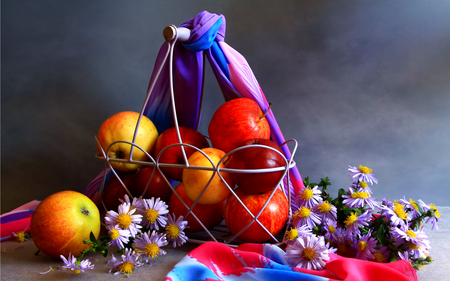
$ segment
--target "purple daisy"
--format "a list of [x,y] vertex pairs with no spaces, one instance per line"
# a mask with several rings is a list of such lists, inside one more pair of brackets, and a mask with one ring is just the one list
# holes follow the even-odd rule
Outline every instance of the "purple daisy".
[[422,246],[426,248],[430,247],[429,246],[429,243],[428,236],[426,233],[425,225],[417,230],[414,230],[409,228],[409,224],[403,224],[405,225],[401,225],[398,227],[391,227],[390,229],[392,234],[394,238],[400,238],[407,242],[413,243],[417,246]]
[[363,181],[359,182],[360,181],[354,181],[350,187],[351,187],[357,191],[360,192],[366,192],[370,194],[373,194],[373,192],[371,188],[369,187],[367,183]]
[[165,255],[167,253],[160,248],[168,244],[166,237],[166,235],[162,233],[162,234],[158,233],[154,230],[151,234],[149,232],[144,233],[139,237],[135,239],[133,247],[137,253],[139,253],[143,259],[145,259],[146,263],[149,263],[149,258],[155,258],[161,255]]
[[373,170],[369,168],[361,165],[358,168],[350,166],[349,167],[348,171],[350,172],[351,177],[359,182],[363,182],[370,183],[373,185],[374,183],[377,184],[378,180],[373,176],[372,171]]
[[438,227],[437,222],[441,220],[441,216],[435,205],[433,204],[428,205],[423,202],[422,200],[418,200],[418,201],[424,212],[428,212],[430,210],[434,210],[434,216],[431,216],[427,218],[425,222],[427,223],[431,223],[433,231],[435,229],[438,230]]
[[380,246],[380,247],[376,249],[376,250],[373,254],[374,258],[371,260],[380,263],[384,263],[388,262],[388,258],[389,258],[391,252],[387,246]]
[[119,198],[119,200],[122,204],[125,203],[129,203],[131,206],[131,208],[135,208],[138,209],[142,208],[143,204],[142,203],[142,197],[136,198],[138,197],[133,197],[132,201],[126,193],[124,196],[124,199]]
[[376,202],[376,198],[372,198],[370,194],[364,191],[358,192],[354,192],[351,186],[348,190],[349,195],[343,195],[342,197],[346,199],[342,202],[349,208],[361,208],[366,207],[373,210],[380,207],[380,205]]
[[314,212],[314,211],[307,207],[303,206],[298,209],[294,214],[294,223],[292,224],[299,226],[303,225],[307,225],[310,229],[312,229],[317,225],[321,224],[320,216]]
[[310,187],[305,187],[300,190],[295,203],[298,207],[303,207],[303,206],[311,209],[312,208],[316,205],[318,204],[321,199],[321,192],[318,188],[318,186],[316,186],[312,188]]
[[131,236],[130,230],[126,229],[122,229],[117,225],[110,225],[106,227],[106,228],[111,239],[111,241],[107,243],[107,246],[116,246],[121,249],[125,247],[125,244],[129,243],[129,239]]
[[320,218],[323,224],[328,224],[330,220],[330,222],[336,221],[337,212],[337,208],[333,205],[331,204],[327,201],[323,201],[321,200],[314,208],[314,212],[319,215]]
[[69,269],[73,272],[78,274],[79,273],[84,272],[89,269],[93,269],[95,265],[92,265],[90,261],[87,259],[78,262],[76,257],[74,257],[70,252],[69,255],[67,259],[62,255],[61,254],[60,257],[63,261],[64,265],[60,267],[63,269]]
[[414,200],[411,199],[410,198],[408,202],[405,198],[399,200],[399,202],[405,207],[403,207],[405,211],[410,213],[412,218],[415,218],[420,216],[418,205]]
[[152,197],[151,199],[142,199],[143,207],[139,209],[139,213],[143,216],[143,225],[147,227],[151,230],[154,229],[159,230],[159,225],[163,228],[166,226],[167,220],[166,214],[169,213],[167,204],[159,198]]
[[296,225],[294,224],[290,229],[290,230],[286,232],[285,240],[287,244],[292,243],[299,237],[307,236],[312,235],[312,232],[310,228],[306,225]]
[[377,245],[377,240],[371,237],[371,231],[368,232],[368,233],[360,237],[358,240],[356,239],[353,240],[353,246],[354,244],[357,248],[357,253],[356,258],[358,259],[365,260],[374,259],[373,252],[374,254],[377,250],[375,248]]
[[305,269],[322,270],[326,264],[325,261],[329,260],[329,252],[328,248],[325,244],[324,240],[322,236],[311,235],[309,236],[298,237],[292,244],[288,244],[286,248],[286,257],[291,265],[297,267],[303,268]]
[[185,235],[184,230],[185,229],[187,225],[187,221],[183,221],[183,216],[179,216],[176,220],[176,215],[172,213],[173,217],[169,214],[168,216],[168,220],[165,228],[166,232],[165,232],[167,237],[170,242],[173,242],[173,246],[174,248],[183,244],[188,240],[188,237]]
[[385,217],[389,220],[390,220],[390,224],[395,227],[401,225],[405,225],[405,223],[408,218],[408,213],[404,210],[404,205],[398,202],[394,202],[392,205],[388,206],[382,206],[381,209],[381,215]]
[[143,264],[138,260],[140,259],[140,255],[130,249],[126,248],[124,254],[121,255],[121,259],[119,259],[115,258],[113,254],[111,260],[108,261],[107,265],[111,266],[109,273],[114,272],[114,275],[123,274],[127,276],[132,273],[135,268],[140,266]]
[[348,216],[344,222],[344,223],[346,227],[346,235],[353,236],[355,236],[360,235],[360,231],[359,227],[369,226],[368,225],[368,221],[372,220],[371,219],[371,213],[370,215],[367,211],[362,214],[358,216],[356,213],[352,213]]
[[108,211],[105,216],[105,223],[108,225],[118,225],[122,229],[126,229],[130,231],[132,237],[135,237],[139,230],[143,226],[139,225],[142,219],[142,215],[136,214],[135,215],[136,209],[131,207],[131,203],[122,203],[118,208],[118,213],[114,211]]

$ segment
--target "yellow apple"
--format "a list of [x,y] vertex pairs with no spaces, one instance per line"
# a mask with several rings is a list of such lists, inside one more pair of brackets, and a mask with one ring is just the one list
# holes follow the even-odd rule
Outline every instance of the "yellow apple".
[[80,255],[83,250],[89,248],[89,245],[84,244],[83,240],[90,237],[91,231],[96,238],[99,234],[101,225],[99,212],[98,208],[92,200],[84,194],[75,191],[67,190],[58,192],[47,197],[38,205],[33,213],[30,223],[30,229],[33,241],[37,248],[44,253],[52,257],[59,258],[61,254],[67,258],[70,252],[76,257]]
[[[201,196],[198,203],[203,204],[217,204],[226,199],[231,193],[230,189],[227,187],[226,183],[233,189],[234,185],[230,173],[219,172],[226,182],[221,179],[217,171],[215,173],[211,170],[202,169],[201,167],[210,168],[217,167],[219,162],[227,154],[223,151],[216,148],[205,148],[201,150],[211,159],[211,161],[203,154],[199,151],[194,152],[188,159],[188,163],[191,168],[186,168],[183,170],[182,179],[187,195],[194,203],[207,186],[206,190]],[[223,162],[220,163],[219,168],[226,168]],[[198,166],[199,168],[195,168],[194,166]],[[208,186],[207,185],[211,179],[211,181]]]
[[[129,160],[132,146],[128,143],[116,141],[125,141],[132,142],[138,120],[140,114],[132,111],[124,111],[116,114],[107,119],[101,126],[97,137],[101,147],[97,144],[98,151],[103,156],[102,149],[106,154],[109,147],[108,157],[118,159]],[[144,150],[150,154],[153,153],[154,148],[159,135],[158,131],[152,121],[144,115],[142,115],[134,144],[142,148],[142,150],[135,146],[134,147],[131,160],[138,161],[144,161],[148,160],[148,157],[143,150]],[[124,172],[129,172],[137,170],[141,165],[124,161],[114,161],[112,160],[110,165],[114,168]],[[118,142],[110,146],[110,145],[115,142]]]

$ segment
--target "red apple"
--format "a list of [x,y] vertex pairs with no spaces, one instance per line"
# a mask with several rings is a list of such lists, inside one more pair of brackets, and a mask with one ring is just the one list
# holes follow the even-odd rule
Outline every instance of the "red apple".
[[[289,209],[288,201],[284,193],[278,188],[268,204],[264,209],[258,219],[271,234],[275,236],[282,230],[287,221]],[[225,208],[225,221],[227,226],[234,236],[247,226],[253,219],[236,198],[233,194],[228,199]],[[236,194],[244,204],[251,212],[255,216],[258,214],[271,195],[272,191],[261,194],[248,194],[237,188],[235,191]],[[272,238],[257,222],[253,222],[249,227],[238,236],[238,238],[248,242],[264,242]]]
[[[286,166],[286,162],[281,149],[275,142],[267,139],[252,139],[244,142],[239,145],[241,147],[246,146],[246,147],[232,153],[229,164],[229,169],[264,169],[282,167]],[[283,176],[285,170],[280,171],[253,173],[230,173],[233,180],[242,191],[253,194],[258,193],[263,193],[274,189]],[[275,149],[281,153],[281,154],[267,147],[255,146],[258,145],[264,145]]]
[[55,193],[44,199],[36,208],[32,216],[30,223],[30,229],[33,241],[37,248],[44,253],[52,257],[59,258],[61,254],[67,258],[70,253],[76,257],[80,255],[83,250],[89,248],[89,245],[84,244],[83,240],[90,237],[91,231],[97,239],[101,226],[99,210],[93,201],[88,197],[81,193],[69,190]]
[[[179,130],[181,138],[183,144],[190,144],[200,149],[208,147],[210,146],[205,136],[193,129],[186,127],[180,126]],[[170,145],[176,144],[180,144],[176,128],[175,126],[164,131],[158,138],[156,144],[154,153],[156,159],[162,150]],[[175,145],[165,150],[160,156],[158,162],[166,164],[176,164],[185,165],[185,158],[184,158],[181,145]],[[169,178],[178,181],[182,181],[182,176],[183,168],[161,167],[161,171]],[[187,158],[196,151],[195,149],[187,146],[183,146]]]
[[212,146],[222,150],[228,152],[237,147],[241,143],[249,139],[260,138],[270,139],[270,126],[263,112],[258,104],[254,100],[247,98],[237,98],[226,102],[219,107],[215,112],[208,127],[208,132]]
[[[155,167],[147,166],[139,169],[133,177],[131,182],[130,191],[133,196],[137,197],[141,196],[148,199],[153,197],[158,198],[167,203],[170,199],[172,192],[172,190],[169,185],[165,180],[162,174]],[[149,182],[153,173],[153,177],[150,183]],[[147,187],[146,193],[144,192]]]
[[[100,127],[97,137],[99,144],[97,144],[97,148],[101,156],[103,156],[103,152],[108,154],[109,158],[114,159],[119,159],[125,161],[115,161],[111,160],[111,166],[119,171],[129,172],[137,170],[140,166],[139,164],[131,163],[129,161],[132,146],[128,143],[122,141],[132,142],[135,131],[140,114],[136,112],[128,111],[123,112],[120,112],[108,118]],[[133,150],[132,158],[131,159],[135,161],[145,161],[149,159],[145,152],[152,153],[159,134],[152,121],[144,115],[142,115],[140,121],[139,126],[134,144],[135,144],[144,150],[142,150],[135,146]],[[116,143],[112,145],[115,141]]]
[[219,171],[212,172],[213,164],[216,169],[218,168],[227,168],[222,160],[225,157],[226,153],[216,148],[205,148],[200,151],[196,151],[189,157],[188,162],[191,168],[185,168],[183,171],[182,180],[188,197],[195,202],[200,195],[198,203],[203,204],[216,204],[226,199],[231,193],[230,189],[227,187],[234,188],[234,184],[229,173],[220,171],[221,178],[219,175]]
[[[107,209],[106,211],[113,210],[117,211],[118,206],[122,203],[118,200],[124,198],[124,195],[128,194],[122,184],[114,174],[106,183],[102,192],[101,198]],[[131,185],[133,177],[135,173],[129,173],[117,171],[117,174],[125,186],[129,189]]]
[[[195,215],[203,224],[208,230],[220,224],[223,220],[225,201],[220,202],[220,203],[212,205],[205,205],[197,203],[192,211]],[[176,195],[177,194],[173,193],[170,199],[169,204],[169,212],[174,213],[176,217],[182,216],[186,217],[188,210]],[[188,226],[187,231],[194,232],[203,231],[204,229],[191,213],[184,219],[188,221]],[[175,191],[181,198],[182,200],[189,208],[193,205],[194,201],[190,200],[186,194],[185,188],[181,182],[176,188]]]

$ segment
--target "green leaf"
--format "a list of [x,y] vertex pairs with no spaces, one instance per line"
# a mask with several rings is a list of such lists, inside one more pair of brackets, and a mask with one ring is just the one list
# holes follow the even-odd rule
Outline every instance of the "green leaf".
[[420,204],[416,203],[416,205],[418,208],[419,213],[422,214],[424,213],[423,209]]
[[90,235],[90,239],[94,244],[98,244],[97,240],[95,236],[91,230]]

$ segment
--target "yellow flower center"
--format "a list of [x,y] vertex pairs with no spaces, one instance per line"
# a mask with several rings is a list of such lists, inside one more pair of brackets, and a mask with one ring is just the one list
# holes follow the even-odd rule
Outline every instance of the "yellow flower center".
[[412,206],[417,210],[418,210],[418,207],[416,202],[410,198],[409,201]]
[[439,212],[434,204],[430,204],[430,206],[435,212],[435,216],[438,218],[442,217],[441,216]]
[[146,245],[144,251],[146,255],[152,257],[150,258],[154,258],[158,256],[160,252],[160,249],[158,245],[154,243],[151,243]]
[[170,224],[166,226],[167,236],[171,238],[171,239],[178,238],[179,236],[180,230],[178,226],[174,224]]
[[131,224],[132,223],[130,215],[126,214],[127,213],[122,213],[122,214],[118,216],[117,220],[117,224],[122,228],[127,229]]
[[370,197],[370,194],[366,192],[354,192],[356,193],[356,197],[361,199],[365,199]]
[[329,225],[328,228],[329,232],[333,234],[333,232],[334,234],[336,230],[334,226],[333,225]]
[[307,247],[303,250],[302,255],[302,256],[305,260],[310,261],[314,259],[315,257],[315,250],[309,247]]
[[77,274],[81,273],[81,270],[77,269],[75,269],[73,270],[71,271]]
[[125,274],[131,274],[135,267],[134,264],[128,261],[126,261],[119,265],[119,271],[124,273]]
[[16,242],[17,241],[21,243],[25,241],[25,233],[22,231],[20,231],[15,234],[17,234],[16,238]]
[[286,234],[286,239],[290,241],[294,240],[298,237],[298,233],[299,234],[297,229],[295,228],[291,228]]
[[147,209],[145,213],[145,216],[148,221],[153,224],[156,220],[158,218],[159,214],[157,210],[149,209]]
[[404,220],[407,218],[407,214],[404,210],[404,208],[402,204],[395,202],[394,204],[394,208],[393,210],[396,215],[400,218]]
[[331,204],[328,203],[328,201],[324,201],[326,202],[321,203],[318,208],[320,212],[324,213],[328,213],[331,209]]
[[310,216],[311,210],[309,208],[305,207],[302,207],[293,215],[301,218],[306,218]]
[[357,221],[358,217],[356,214],[357,213],[351,213],[344,222],[346,226],[350,226],[352,225]]
[[112,229],[110,232],[110,236],[112,240],[114,240],[118,239],[119,235],[119,231],[116,229]]
[[361,188],[367,188],[368,186],[366,182],[360,182],[359,185]]
[[359,171],[365,174],[370,174],[372,171],[373,170],[369,168],[364,166],[360,165],[358,169]]
[[407,230],[406,233],[409,237],[414,238],[416,237],[416,233],[411,230]]
[[359,241],[358,244],[358,250],[361,252],[363,252],[367,249],[367,245],[366,241]]
[[407,242],[406,244],[408,248],[414,250],[418,250],[417,245],[411,242]]
[[382,263],[383,263],[387,260],[386,259],[383,254],[379,252],[377,252],[373,253],[373,254],[375,262]]
[[302,193],[302,197],[304,200],[308,200],[312,198],[313,196],[313,190],[312,192],[311,188],[305,188]]

